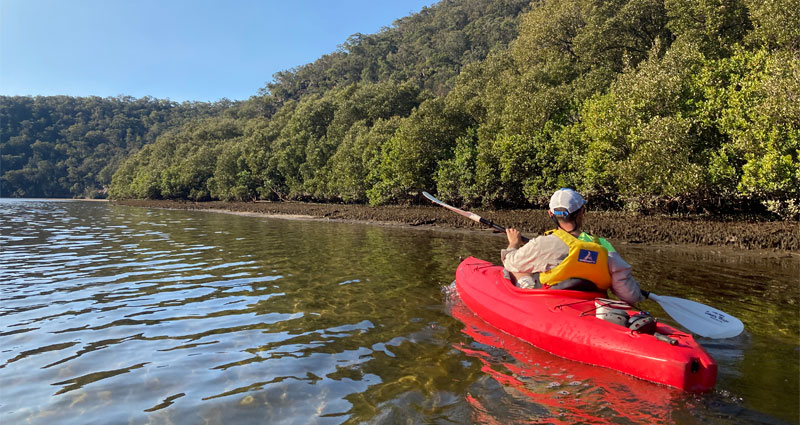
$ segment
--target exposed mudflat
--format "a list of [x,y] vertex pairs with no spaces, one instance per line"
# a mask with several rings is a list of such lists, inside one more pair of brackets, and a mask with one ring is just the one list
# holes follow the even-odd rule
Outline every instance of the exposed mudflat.
[[[694,217],[647,216],[613,212],[587,211],[585,226],[586,232],[617,241],[632,243],[714,246],[751,249],[763,249],[777,251],[800,252],[800,222],[724,220]],[[361,205],[305,203],[299,202],[202,202],[139,200],[113,201],[119,205],[194,210],[211,210],[223,212],[277,216],[290,218],[343,220],[393,225],[426,226],[455,229],[485,228],[449,210],[435,206],[390,206],[376,207]],[[529,236],[537,235],[553,227],[544,210],[476,210],[470,210],[505,227],[515,227]]]

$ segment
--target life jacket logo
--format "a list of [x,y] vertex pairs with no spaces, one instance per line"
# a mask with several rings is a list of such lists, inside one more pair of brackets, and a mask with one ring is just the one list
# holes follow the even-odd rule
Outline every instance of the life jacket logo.
[[578,255],[578,262],[593,264],[596,264],[598,259],[598,252],[596,251],[581,249]]

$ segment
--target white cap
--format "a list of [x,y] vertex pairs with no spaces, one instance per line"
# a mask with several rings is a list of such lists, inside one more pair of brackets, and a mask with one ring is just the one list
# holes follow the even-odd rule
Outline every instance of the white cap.
[[552,196],[549,203],[550,211],[555,215],[563,216],[566,214],[555,210],[561,208],[566,209],[568,214],[574,213],[586,204],[586,202],[582,196],[573,190],[568,188],[563,188],[556,191]]

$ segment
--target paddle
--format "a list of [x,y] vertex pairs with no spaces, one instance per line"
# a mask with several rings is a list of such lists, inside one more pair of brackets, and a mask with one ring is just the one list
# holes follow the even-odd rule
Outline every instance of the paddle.
[[[671,296],[662,296],[642,290],[643,296],[656,302],[678,323],[690,331],[701,336],[715,339],[728,338],[739,335],[744,330],[744,325],[738,318],[698,302]],[[446,208],[479,223],[489,226],[499,231],[505,232],[505,228],[481,217],[476,214],[453,207],[439,200],[427,192],[423,192],[424,196],[436,204]],[[529,239],[522,237],[523,241],[528,241]]]
[[739,335],[744,329],[743,323],[737,318],[714,308],[691,300],[668,296],[661,296],[642,290],[643,295],[648,299],[655,301],[677,322],[692,332],[702,336],[714,339],[730,338]]
[[[423,190],[423,195],[428,199],[436,204],[448,209],[470,219],[474,221],[485,225],[491,227],[500,232],[505,233],[507,229],[483,218],[478,215],[471,212],[465,211],[449,205],[439,200],[429,193],[424,191]],[[521,235],[522,242],[528,242],[529,239]]]

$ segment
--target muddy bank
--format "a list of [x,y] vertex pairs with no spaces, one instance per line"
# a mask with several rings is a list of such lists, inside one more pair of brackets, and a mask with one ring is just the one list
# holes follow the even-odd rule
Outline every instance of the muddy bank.
[[[700,218],[682,218],[632,215],[615,212],[598,212],[588,211],[585,226],[587,232],[618,241],[630,243],[711,245],[750,249],[763,249],[800,252],[800,224],[796,222],[719,221]],[[325,204],[290,202],[206,202],[200,203],[177,201],[127,200],[113,203],[132,206],[197,210],[218,210],[230,212],[356,221],[415,226],[432,226],[457,229],[462,228],[483,228],[474,222],[440,207],[432,206],[396,206],[374,207],[362,205]],[[488,211],[475,209],[475,213],[506,227],[516,227],[525,234],[536,235],[553,227],[543,210],[518,210]]]

